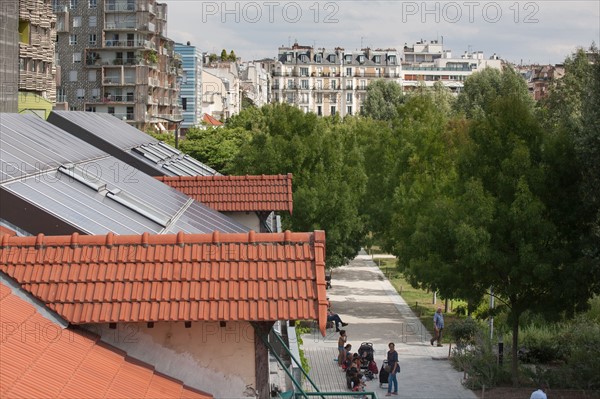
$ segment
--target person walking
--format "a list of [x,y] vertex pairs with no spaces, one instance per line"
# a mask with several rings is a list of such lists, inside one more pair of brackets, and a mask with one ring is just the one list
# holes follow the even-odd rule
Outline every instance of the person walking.
[[385,396],[398,395],[398,388],[397,373],[401,370],[398,361],[398,354],[395,349],[395,343],[388,343],[389,350],[387,353],[387,363],[389,367],[388,386],[388,392]]
[[433,321],[435,333],[434,338],[433,336],[429,343],[433,346],[435,341],[437,341],[437,346],[440,347],[444,346],[441,344],[442,339],[442,333],[444,326],[444,320],[441,307],[438,307],[436,313],[434,313]]

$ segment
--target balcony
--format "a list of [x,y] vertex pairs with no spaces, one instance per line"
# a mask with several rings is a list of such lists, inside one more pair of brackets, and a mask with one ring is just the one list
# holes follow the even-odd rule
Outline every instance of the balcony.
[[131,121],[135,120],[134,119],[134,113],[108,113],[122,120]]
[[127,12],[136,11],[137,9],[136,5],[134,1],[112,1],[110,0],[105,3],[105,12]]
[[135,98],[133,94],[127,95],[119,95],[107,94],[102,100],[103,103],[131,103],[135,102]]
[[141,40],[105,40],[104,45],[106,47],[123,47],[127,48],[138,47],[142,48],[145,47],[145,42],[147,41]]
[[105,30],[134,30],[143,29],[143,27],[142,26],[138,26],[135,21],[125,21],[121,22],[107,22],[105,25]]

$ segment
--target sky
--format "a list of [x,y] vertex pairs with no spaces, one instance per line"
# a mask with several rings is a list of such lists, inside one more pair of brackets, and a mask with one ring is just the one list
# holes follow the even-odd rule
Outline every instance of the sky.
[[335,1],[297,0],[216,1],[190,0],[163,0],[168,6],[168,37],[180,43],[190,42],[204,52],[220,54],[222,49],[232,50],[244,61],[277,57],[278,47],[298,44],[330,49],[341,47],[349,51],[365,48],[394,48],[401,52],[405,44],[410,46],[421,40],[438,40],[456,57],[467,51],[483,51],[485,59],[495,53],[504,60],[518,64],[559,64],[578,47],[589,47],[593,41],[600,46],[600,1],[558,1],[554,0],[534,1],[385,1],[339,0]]

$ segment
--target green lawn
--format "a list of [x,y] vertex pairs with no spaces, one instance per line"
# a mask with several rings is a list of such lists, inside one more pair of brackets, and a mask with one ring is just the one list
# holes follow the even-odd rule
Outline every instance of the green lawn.
[[[375,259],[376,263],[398,292],[417,316],[419,317],[424,326],[428,329],[430,333],[433,333],[433,315],[437,307],[445,308],[445,301],[438,297],[436,305],[433,302],[433,294],[424,290],[413,288],[404,278],[401,273],[397,270],[394,259]],[[449,310],[444,316],[445,326],[447,327],[459,317],[451,310],[460,305],[466,305],[461,301],[449,301],[448,305]],[[443,338],[443,342],[449,342],[449,337],[447,333]]]

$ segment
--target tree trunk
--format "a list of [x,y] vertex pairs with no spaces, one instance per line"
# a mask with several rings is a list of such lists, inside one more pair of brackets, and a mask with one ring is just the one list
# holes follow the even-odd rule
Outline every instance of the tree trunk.
[[518,342],[519,320],[519,316],[513,317],[512,325],[513,329],[512,334],[512,349],[511,374],[513,385],[514,387],[518,387],[519,383],[518,374]]

